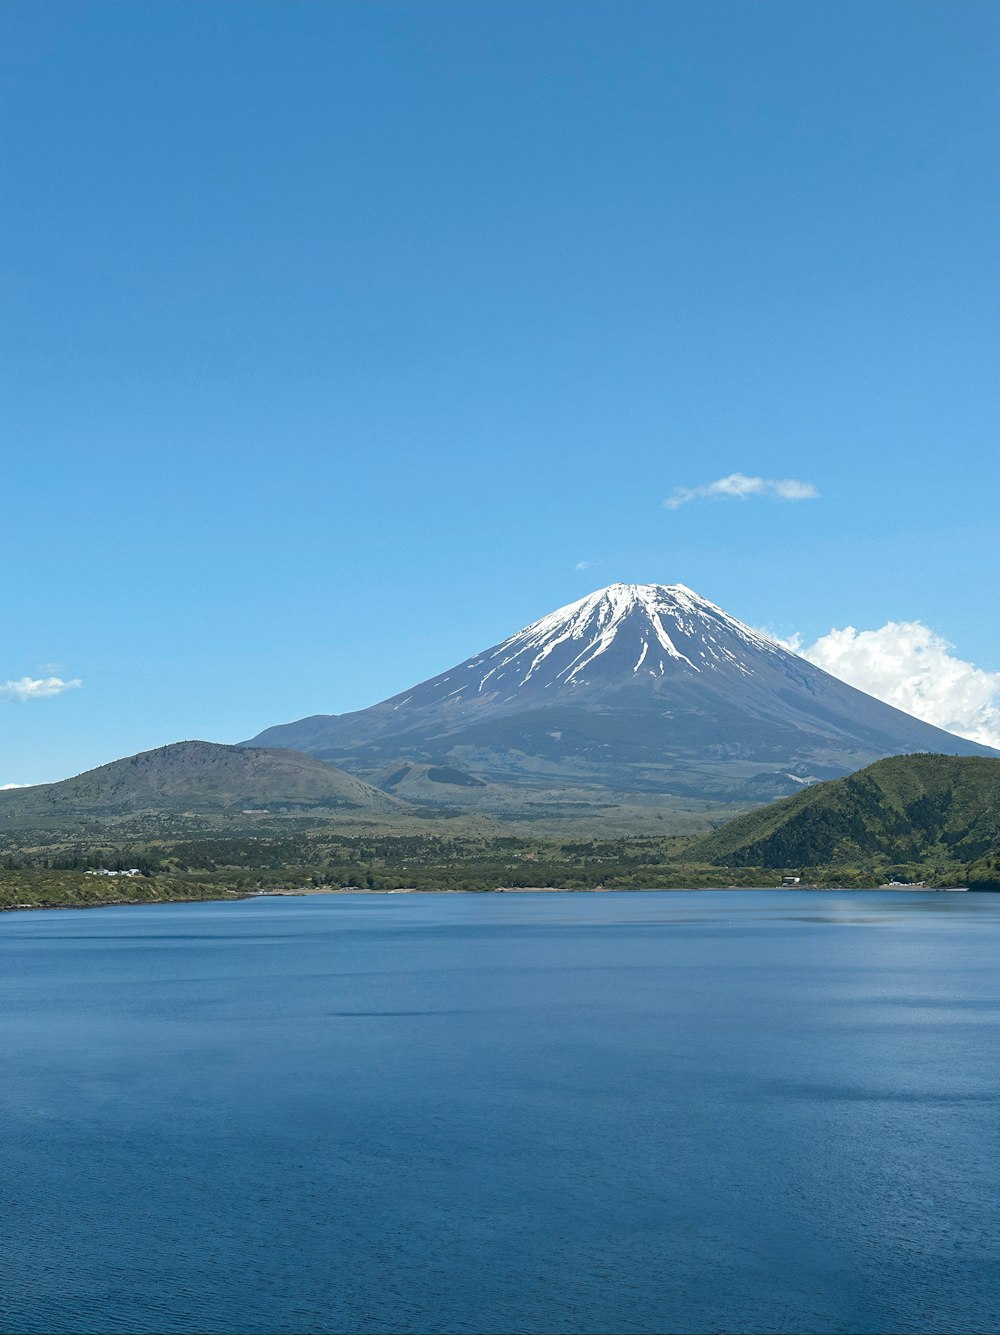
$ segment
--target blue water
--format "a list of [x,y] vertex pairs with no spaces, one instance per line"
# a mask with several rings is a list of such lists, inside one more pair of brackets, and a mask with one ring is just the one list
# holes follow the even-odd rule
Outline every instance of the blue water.
[[1000,1120],[1000,896],[767,892],[345,896],[13,914],[0,917],[0,1011],[3,1021],[0,1247],[0,1328],[6,1331],[598,1332],[619,1331],[987,1332],[1000,1326]]

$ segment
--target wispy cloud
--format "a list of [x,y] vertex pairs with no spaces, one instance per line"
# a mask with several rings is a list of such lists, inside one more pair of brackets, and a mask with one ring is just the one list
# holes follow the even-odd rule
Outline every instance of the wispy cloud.
[[852,626],[833,630],[806,647],[798,634],[786,639],[770,637],[838,678],[914,716],[966,738],[1000,749],[1000,672],[990,672],[954,655],[954,646],[920,621],[889,622],[877,629],[861,631]]
[[25,676],[17,680],[9,680],[0,684],[0,698],[16,699],[23,702],[58,695],[67,690],[78,688],[83,684],[81,678],[66,680],[59,677],[32,678]]
[[576,563],[574,567],[575,571],[580,572],[593,568],[596,562],[589,560],[581,560]]
[[663,502],[667,509],[675,510],[688,503],[697,500],[746,500],[752,497],[763,497],[786,502],[807,500],[818,498],[820,494],[817,487],[811,482],[794,479],[773,479],[751,476],[737,472],[711,482],[692,487],[676,487],[673,494]]
[[6,791],[26,788],[33,785],[14,783],[8,783],[0,785],[0,791]]

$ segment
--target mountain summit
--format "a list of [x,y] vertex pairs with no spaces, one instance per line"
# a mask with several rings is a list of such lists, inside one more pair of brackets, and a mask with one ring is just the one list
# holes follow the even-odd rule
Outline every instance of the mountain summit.
[[97,820],[107,822],[137,816],[181,814],[223,817],[272,812],[330,815],[346,813],[380,821],[408,810],[402,802],[355,777],[299,752],[239,747],[187,740],[121,759],[59,782],[0,792],[0,830],[58,826],[68,830]]
[[843,683],[757,632],[682,584],[614,584],[544,616],[492,648],[386,701],[353,714],[316,716],[263,731],[251,744],[304,750],[411,797],[497,810],[499,784],[507,795],[498,805],[508,808],[511,786],[532,800],[581,801],[596,789],[632,794],[747,804],[787,793],[814,779],[842,776],[887,755],[925,751],[963,755],[993,755],[988,749],[928,725]]
[[546,615],[495,647],[419,687],[422,700],[482,698],[520,703],[554,692],[624,688],[631,678],[654,679],[707,671],[752,674],[754,661],[783,653],[779,647],[683,585],[630,585],[617,583]]

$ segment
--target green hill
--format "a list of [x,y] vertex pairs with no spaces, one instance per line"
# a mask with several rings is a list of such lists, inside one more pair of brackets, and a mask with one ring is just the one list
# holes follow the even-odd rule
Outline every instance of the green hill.
[[408,804],[316,758],[288,750],[228,746],[199,741],[180,742],[113,762],[64,781],[0,793],[0,830],[13,830],[85,820],[105,820],[132,816],[181,814],[236,815],[320,812],[342,812],[382,819],[413,810]]
[[967,870],[966,879],[971,890],[1000,892],[1000,849],[974,862]]
[[787,798],[734,819],[687,848],[686,858],[724,866],[799,867],[927,863],[965,865],[1000,849],[1000,759],[920,754],[887,758],[845,778],[817,784]]

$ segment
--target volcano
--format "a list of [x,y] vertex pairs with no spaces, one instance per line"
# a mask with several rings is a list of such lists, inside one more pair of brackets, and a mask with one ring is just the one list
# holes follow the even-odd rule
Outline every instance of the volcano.
[[822,671],[681,584],[612,585],[537,620],[511,637],[430,679],[367,709],[341,715],[319,715],[267,729],[247,744],[303,750],[404,796],[485,810],[498,808],[498,792],[568,797],[567,792],[669,797],[745,805],[787,794],[814,780],[837,777],[890,755],[923,751],[956,755],[996,755],[990,749],[936,728],[865,694]]

